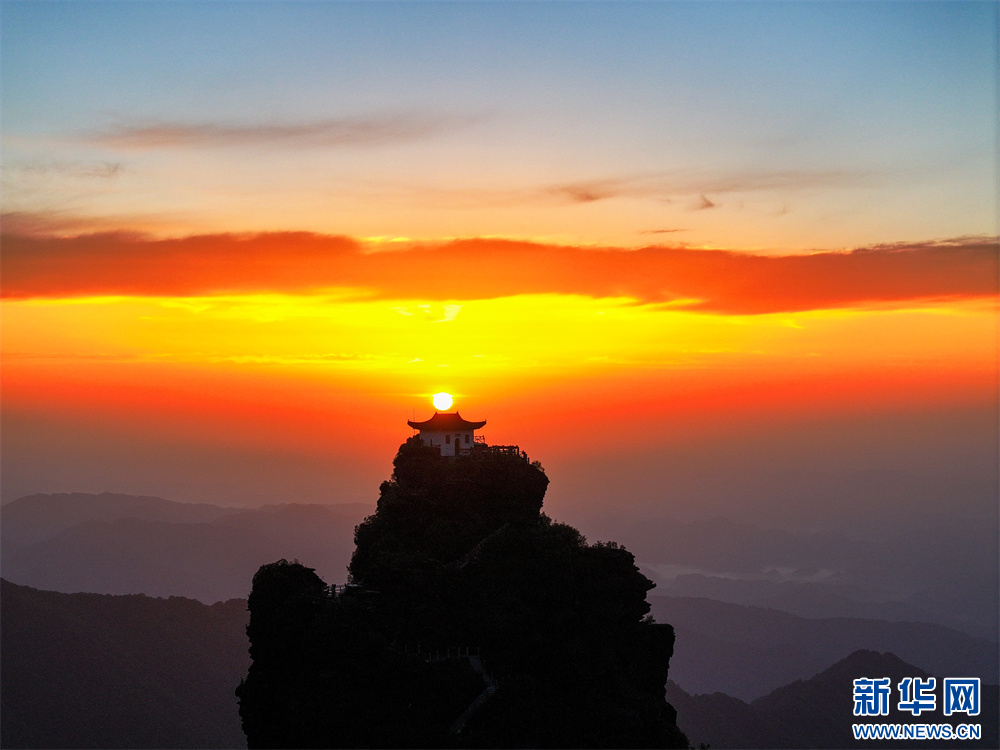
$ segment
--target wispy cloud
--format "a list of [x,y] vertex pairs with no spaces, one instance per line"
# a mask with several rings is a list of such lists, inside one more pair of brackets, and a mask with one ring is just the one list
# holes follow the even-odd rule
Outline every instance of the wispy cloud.
[[679,170],[603,177],[537,185],[516,185],[494,188],[480,186],[440,187],[421,182],[417,183],[369,186],[375,191],[381,193],[389,192],[399,199],[421,204],[457,208],[532,206],[575,206],[622,198],[654,201],[659,204],[677,204],[692,209],[704,209],[722,205],[716,196],[729,194],[763,192],[795,192],[832,187],[842,188],[867,186],[877,183],[882,177],[876,172],[821,170],[792,171],[740,170],[724,173]]
[[593,180],[552,186],[540,189],[542,193],[574,203],[588,203],[600,200],[634,194],[638,191],[643,192],[640,188],[643,178],[632,178],[625,177],[611,179]]
[[692,208],[695,210],[704,210],[716,208],[719,205],[701,193],[696,203]]
[[397,113],[380,115],[334,118],[295,123],[273,122],[191,122],[157,121],[121,122],[98,131],[84,134],[84,139],[101,145],[131,150],[146,150],[168,148],[211,148],[262,145],[267,144],[297,147],[374,146],[413,141],[457,129],[468,127],[482,120],[483,116],[433,115],[410,113]]
[[13,176],[48,177],[64,177],[110,179],[120,176],[124,169],[122,161],[64,161],[30,161],[9,163],[5,165],[4,170],[5,177]]
[[748,314],[809,310],[932,299],[995,297],[998,292],[998,256],[996,239],[979,237],[863,248],[850,252],[823,252],[806,255],[771,257],[737,252],[656,246],[633,250],[618,248],[586,248],[479,238],[374,253],[355,239],[300,233],[250,235],[206,235],[173,240],[154,240],[111,234],[63,238],[5,236],[0,266],[5,297],[68,297],[88,295],[130,295],[187,296],[274,291],[293,292],[351,288],[367,298],[445,303],[528,294],[572,294],[596,297],[626,297],[668,309]]
[[[50,211],[45,212],[9,211],[0,215],[0,227],[5,235],[15,235],[26,237],[78,236],[82,234],[105,233],[119,233],[123,236],[170,232],[182,234],[181,227],[189,231],[192,226],[197,226],[197,218],[186,214],[178,213],[142,214],[138,213],[120,216],[110,215],[90,216],[69,211]],[[122,226],[129,227],[129,231],[121,232]]]

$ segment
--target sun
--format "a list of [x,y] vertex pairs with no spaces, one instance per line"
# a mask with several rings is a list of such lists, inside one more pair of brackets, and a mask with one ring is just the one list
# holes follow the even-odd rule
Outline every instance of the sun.
[[451,395],[442,391],[441,393],[434,394],[432,399],[434,407],[439,411],[444,411],[450,408],[453,403],[453,399]]

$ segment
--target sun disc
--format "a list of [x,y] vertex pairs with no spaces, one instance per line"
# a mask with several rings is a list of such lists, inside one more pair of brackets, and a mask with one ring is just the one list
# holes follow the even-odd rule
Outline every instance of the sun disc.
[[450,408],[453,403],[453,399],[451,395],[444,392],[433,394],[433,404],[436,409],[440,411],[444,411]]

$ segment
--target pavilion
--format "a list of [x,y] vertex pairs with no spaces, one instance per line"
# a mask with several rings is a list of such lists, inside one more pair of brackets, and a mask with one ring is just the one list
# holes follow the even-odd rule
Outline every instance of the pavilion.
[[482,435],[475,435],[475,431],[483,427],[487,421],[467,421],[457,412],[436,412],[430,419],[420,422],[408,420],[408,425],[414,429],[419,430],[419,436],[425,445],[439,447],[442,456],[453,456],[470,453],[476,444],[486,444]]

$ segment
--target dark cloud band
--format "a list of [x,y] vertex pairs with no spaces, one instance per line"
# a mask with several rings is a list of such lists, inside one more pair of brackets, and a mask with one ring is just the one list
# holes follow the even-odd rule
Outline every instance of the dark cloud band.
[[727,251],[654,246],[633,250],[617,248],[588,248],[477,238],[376,253],[352,238],[302,233],[271,233],[252,235],[208,235],[161,241],[114,233],[61,238],[7,235],[3,238],[2,287],[4,297],[53,297],[107,294],[184,296],[262,291],[300,292],[334,287],[363,289],[367,298],[439,300],[464,300],[547,293],[632,298],[641,303],[710,312],[753,314],[843,307],[912,300],[988,297],[998,295],[998,255],[996,239],[981,237],[861,248],[851,251],[774,257]]
[[362,117],[333,118],[303,123],[216,123],[210,122],[194,123],[159,121],[120,123],[99,131],[85,134],[84,139],[101,145],[131,150],[146,150],[168,148],[209,148],[265,145],[283,145],[299,147],[322,146],[369,146],[411,141],[471,125],[482,117],[427,115],[409,113]]

